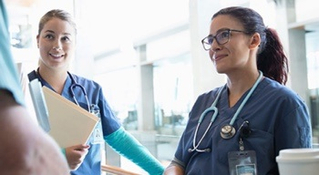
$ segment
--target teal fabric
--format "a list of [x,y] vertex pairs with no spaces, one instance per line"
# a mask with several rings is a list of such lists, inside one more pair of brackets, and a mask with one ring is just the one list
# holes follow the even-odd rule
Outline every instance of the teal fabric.
[[66,161],[67,161],[66,154],[66,149],[64,148],[60,148],[61,150],[62,155],[63,154]]
[[11,52],[10,37],[8,28],[9,26],[7,13],[3,0],[0,0],[0,68],[1,72],[0,77],[0,89],[5,89],[10,91],[17,102],[22,105],[25,105],[24,100],[24,98],[21,86],[19,81],[18,76],[17,70],[15,65],[13,62],[13,57]]
[[140,143],[129,133],[125,131],[122,127],[110,135],[104,137],[105,141],[115,150],[121,155],[127,158],[146,171],[151,175],[162,175],[164,170],[164,168],[160,162],[152,156],[152,154]]
[[61,148],[61,151],[64,156],[66,156],[66,152],[65,148]]

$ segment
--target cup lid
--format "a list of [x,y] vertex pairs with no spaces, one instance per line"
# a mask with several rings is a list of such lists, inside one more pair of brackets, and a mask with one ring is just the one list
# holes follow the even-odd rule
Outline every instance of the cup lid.
[[309,148],[293,148],[289,149],[284,149],[279,152],[279,156],[277,156],[277,159],[287,159],[285,160],[291,159],[289,160],[296,159],[319,159],[319,149]]

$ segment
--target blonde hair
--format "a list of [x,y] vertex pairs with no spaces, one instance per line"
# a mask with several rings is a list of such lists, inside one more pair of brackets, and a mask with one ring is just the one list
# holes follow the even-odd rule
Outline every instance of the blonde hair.
[[76,35],[77,31],[76,24],[71,14],[66,11],[58,9],[55,9],[48,11],[45,15],[44,14],[40,20],[38,28],[38,35],[40,34],[44,26],[47,22],[53,18],[58,18],[69,23],[70,24],[74,27],[75,33]]

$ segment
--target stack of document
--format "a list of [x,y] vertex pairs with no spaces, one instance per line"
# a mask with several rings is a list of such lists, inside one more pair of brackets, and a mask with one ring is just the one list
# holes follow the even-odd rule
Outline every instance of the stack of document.
[[61,148],[65,148],[76,145],[81,144],[86,144],[94,129],[99,121],[99,117],[98,117],[75,104],[59,94],[44,86],[42,88],[41,85],[36,78],[35,80],[31,81],[29,85],[31,94],[35,109],[38,121],[40,125],[57,142]]

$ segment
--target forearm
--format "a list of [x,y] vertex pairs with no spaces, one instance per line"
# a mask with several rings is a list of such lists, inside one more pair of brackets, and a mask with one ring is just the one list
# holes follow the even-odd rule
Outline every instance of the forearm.
[[184,169],[176,164],[172,163],[165,169],[165,170],[163,174],[166,175],[184,175]]
[[153,175],[160,175],[164,172],[164,168],[160,162],[142,145],[131,135],[124,130],[125,129],[120,128],[120,129],[116,131],[110,135],[106,137],[105,138],[106,142],[114,149],[122,155],[130,160],[142,168],[150,174]]
[[0,90],[0,126],[1,130],[0,135],[1,148],[0,151],[0,170],[1,174],[29,175],[34,174],[57,174],[68,174],[69,172],[66,162],[59,150],[55,142],[47,135],[33,122],[26,109],[15,102],[10,93],[6,91]]

